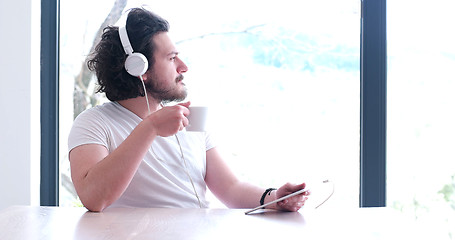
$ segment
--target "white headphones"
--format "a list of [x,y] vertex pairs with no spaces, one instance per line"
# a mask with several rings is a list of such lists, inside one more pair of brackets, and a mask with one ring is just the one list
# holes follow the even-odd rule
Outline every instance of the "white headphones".
[[123,27],[119,27],[119,34],[121,42],[125,52],[128,56],[125,62],[124,66],[127,72],[131,75],[136,77],[140,77],[141,76],[147,71],[148,67],[148,61],[146,57],[141,53],[135,52],[133,50],[127,34],[126,28],[125,26]]
[[124,27],[119,27],[119,36],[123,47],[125,52],[128,56],[125,62],[124,66],[126,71],[131,75],[140,78],[143,86],[145,97],[149,114],[151,113],[150,108],[149,102],[144,81],[142,75],[147,71],[148,67],[148,61],[146,57],[142,53],[134,52],[133,51],[132,47],[127,34],[126,26],[122,26]]

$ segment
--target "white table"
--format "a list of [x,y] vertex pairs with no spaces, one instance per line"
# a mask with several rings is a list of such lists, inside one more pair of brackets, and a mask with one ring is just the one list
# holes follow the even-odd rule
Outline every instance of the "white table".
[[33,239],[75,239],[79,240],[100,239],[170,239],[174,240],[189,239],[284,239],[423,239],[431,239],[431,233],[425,235],[425,231],[404,220],[398,215],[384,208],[347,210],[342,212],[303,209],[299,212],[281,212],[269,211],[248,215],[244,215],[245,209],[194,209],[126,208],[108,209],[101,213],[89,212],[83,208],[12,206],[0,212],[0,240]]

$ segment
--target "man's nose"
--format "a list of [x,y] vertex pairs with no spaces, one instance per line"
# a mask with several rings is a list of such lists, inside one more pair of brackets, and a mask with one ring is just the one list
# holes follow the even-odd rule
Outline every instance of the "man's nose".
[[180,73],[184,73],[188,71],[188,68],[186,64],[179,58],[178,59],[178,63],[179,63],[177,68],[177,72]]

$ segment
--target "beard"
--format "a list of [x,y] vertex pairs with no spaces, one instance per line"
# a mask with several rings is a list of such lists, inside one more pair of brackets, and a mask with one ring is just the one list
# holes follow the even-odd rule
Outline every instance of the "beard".
[[179,102],[184,100],[187,96],[187,90],[185,86],[181,89],[179,87],[179,82],[183,80],[184,76],[181,74],[176,78],[174,84],[167,84],[171,86],[165,86],[162,82],[164,81],[159,81],[155,74],[151,73],[148,79],[151,79],[145,83],[146,88],[148,93],[150,93],[153,98],[159,100],[163,103],[167,103],[176,101]]

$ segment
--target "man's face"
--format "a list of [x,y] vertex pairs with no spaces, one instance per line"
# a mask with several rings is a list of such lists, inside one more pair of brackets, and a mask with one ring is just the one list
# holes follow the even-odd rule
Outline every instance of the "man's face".
[[187,95],[187,91],[184,83],[183,82],[183,75],[188,69],[187,67],[179,57],[175,46],[166,32],[156,34],[153,38],[156,47],[153,56],[155,61],[153,66],[147,73],[147,78],[146,85],[147,89],[151,94],[153,98],[166,102],[176,101],[180,101],[185,99]]

